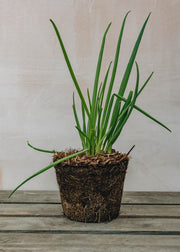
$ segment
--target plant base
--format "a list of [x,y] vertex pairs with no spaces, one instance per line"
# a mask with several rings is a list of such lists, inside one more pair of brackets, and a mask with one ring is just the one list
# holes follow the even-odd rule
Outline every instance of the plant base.
[[[55,166],[57,181],[59,185],[62,204],[64,213],[69,219],[82,222],[106,222],[118,217],[119,213],[123,189],[124,181],[129,159],[127,155],[115,152],[111,154],[100,154],[96,156],[91,156],[84,154],[63,162]],[[61,152],[55,155],[54,156],[54,161],[76,152],[75,149],[67,152]]]

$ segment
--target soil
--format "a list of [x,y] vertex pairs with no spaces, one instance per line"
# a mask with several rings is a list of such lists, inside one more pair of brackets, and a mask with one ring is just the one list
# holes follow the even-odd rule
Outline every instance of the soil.
[[[93,156],[82,154],[71,159],[65,161],[55,166],[57,181],[59,185],[61,200],[64,213],[69,219],[84,222],[100,222],[109,221],[119,216],[119,213],[122,195],[125,176],[128,164],[129,158],[126,154],[119,153],[114,150],[112,154],[100,154]],[[70,150],[61,152],[54,155],[53,161],[55,161],[73,153],[77,152],[77,150]]]

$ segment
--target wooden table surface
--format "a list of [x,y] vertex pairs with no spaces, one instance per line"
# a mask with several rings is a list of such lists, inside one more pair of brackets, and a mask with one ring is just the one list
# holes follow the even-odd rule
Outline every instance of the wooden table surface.
[[68,220],[63,214],[58,191],[19,191],[10,199],[8,199],[9,191],[0,191],[0,251],[11,251],[15,252],[30,251],[61,251],[75,252],[82,251],[94,251],[127,252],[131,251],[135,252],[148,251],[156,252],[173,251],[180,251],[180,192],[124,192],[123,197],[123,201],[119,218],[108,223],[81,223]]

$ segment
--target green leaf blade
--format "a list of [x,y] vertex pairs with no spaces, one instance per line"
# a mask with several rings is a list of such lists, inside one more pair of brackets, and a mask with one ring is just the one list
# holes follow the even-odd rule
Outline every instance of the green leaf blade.
[[46,150],[38,148],[35,147],[30,144],[28,140],[27,143],[27,145],[33,149],[37,151],[48,153],[57,153],[57,151],[53,150],[52,151],[48,150]]
[[[74,96],[74,91],[73,94],[73,104],[72,108],[73,106],[73,111],[76,123],[77,127],[81,130],[81,128],[78,117],[76,108]],[[84,135],[80,134],[79,134],[82,144],[82,145],[84,149],[85,142]]]
[[100,72],[101,68],[102,60],[104,49],[106,37],[108,31],[112,23],[109,23],[108,27],[107,27],[103,37],[100,50],[99,54],[98,61],[96,69],[95,79],[94,84],[93,94],[92,101],[93,106],[95,105],[95,101],[97,96],[98,85]]
[[[122,24],[118,40],[116,50],[114,62],[111,78],[110,82],[106,99],[105,106],[103,111],[102,122],[101,133],[104,127],[105,129],[104,124],[106,119],[107,111],[107,110],[111,111],[111,108],[112,104],[110,103],[112,90],[113,87],[116,74],[119,57],[121,44],[121,43],[124,30],[125,23],[128,15],[130,12],[129,10],[126,14]],[[109,110],[108,108],[109,105]]]
[[[112,148],[112,146],[119,136],[130,115],[131,114],[137,98],[138,93],[139,81],[139,68],[137,62],[135,62],[136,64],[136,70],[137,74],[136,83],[133,99],[131,103],[130,103],[126,109],[127,110],[129,106],[130,108],[130,109],[126,115],[123,121],[121,122],[120,120],[120,124],[118,124],[114,133],[107,146],[107,149]],[[125,111],[124,112],[125,114]]]
[[10,194],[8,198],[9,198],[24,184],[33,178],[48,170],[54,166],[55,166],[60,163],[74,157],[87,151],[87,149],[80,151],[71,155],[65,157],[61,159],[56,161],[57,162],[54,162],[48,166],[42,169],[31,176],[25,180],[13,190]]
[[[148,21],[151,14],[150,12],[144,23],[141,29],[135,44],[133,49],[127,66],[121,83],[118,93],[121,96],[123,96],[126,89],[127,85],[130,75],[130,74],[132,70],[133,64],[135,60],[136,55],[141,41],[144,31]],[[121,106],[117,99],[116,102],[114,106],[112,118],[117,118],[119,113],[120,107]],[[112,119],[110,125],[112,126]]]
[[[132,106],[138,111],[140,112],[155,122],[170,132],[172,132],[166,125],[162,123],[158,120],[152,116],[148,113],[146,112],[142,109],[136,105]],[[123,101],[125,101],[128,100],[123,97],[118,95],[115,96],[117,96]]]
[[70,74],[75,85],[76,89],[83,104],[85,109],[88,116],[89,118],[89,111],[84,98],[78,83],[73,70],[68,56],[65,48],[61,37],[58,29],[55,24],[52,20],[51,18],[50,21],[52,24],[56,33],[58,39],[64,56],[65,60],[69,70]]

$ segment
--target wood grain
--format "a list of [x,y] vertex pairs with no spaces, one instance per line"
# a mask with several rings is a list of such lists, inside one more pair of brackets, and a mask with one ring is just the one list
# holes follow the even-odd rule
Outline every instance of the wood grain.
[[58,191],[18,191],[9,201],[7,198],[9,191],[0,191],[0,251],[20,252],[25,251],[50,251],[54,252],[64,251],[81,252],[86,251],[90,252],[97,251],[102,252],[106,251],[115,252],[151,252],[158,251],[163,252],[180,251],[180,193],[176,192],[124,192],[123,201],[121,209],[120,217],[108,223],[81,223],[68,220],[63,214]]
[[108,223],[84,223],[72,221],[69,220],[65,217],[36,217],[38,218],[30,217],[4,217],[0,219],[0,230],[4,231],[7,230],[12,230],[21,231],[25,230],[30,232],[32,230],[40,230],[45,232],[48,231],[56,231],[60,232],[67,231],[82,231],[86,233],[88,231],[101,231],[101,233],[105,231],[137,231],[176,231],[180,232],[180,219],[170,219],[172,218],[167,219],[159,218],[161,219],[147,218],[118,218]]
[[171,236],[167,238],[166,236],[158,236],[152,235],[148,236],[144,235],[140,236],[134,235],[97,235],[95,236],[74,234],[70,236],[63,234],[39,234],[37,237],[37,234],[23,234],[23,239],[21,234],[0,234],[0,251],[49,251],[60,252],[58,251],[67,252],[71,251],[74,252],[81,251],[96,252],[94,251],[102,252],[106,251],[119,252],[119,251],[126,252],[132,251],[145,252],[153,252],[158,251],[162,252],[173,251],[179,251],[180,247],[180,241],[179,236]]
[[[6,204],[6,203],[0,205],[0,216],[18,216],[49,217],[61,217],[63,214],[63,212],[61,204],[22,204],[24,203],[18,204]],[[162,218],[160,217],[167,218],[180,218],[180,206],[172,205],[122,205],[120,211],[120,217],[123,218],[134,217],[134,218],[138,217],[140,218],[147,217]]]
[[[146,204],[180,204],[180,192],[124,192],[123,195],[122,203],[126,203],[141,204],[145,203]],[[46,203],[59,203],[60,201],[59,191],[18,191],[9,199],[8,200],[8,195],[9,195],[11,191],[9,191],[3,190],[5,191],[1,191],[0,198],[0,202],[28,202],[37,203],[35,202],[41,203],[39,202]]]

